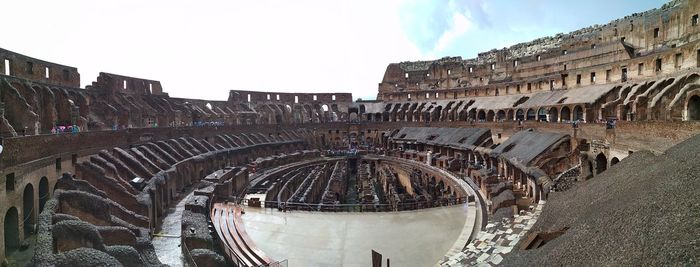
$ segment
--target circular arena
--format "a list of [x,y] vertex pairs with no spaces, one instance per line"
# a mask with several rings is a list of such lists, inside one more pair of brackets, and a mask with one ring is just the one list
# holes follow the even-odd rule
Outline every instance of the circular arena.
[[0,48],[0,266],[9,266],[601,266],[696,265],[700,260],[698,220],[700,136],[700,1],[674,0],[654,9],[590,27],[482,53],[475,58],[445,57],[436,60],[389,63],[379,83],[375,100],[354,99],[353,94],[326,90],[310,93],[240,90],[221,91],[226,101],[170,97],[161,81],[101,71],[91,84],[81,88],[79,70]]

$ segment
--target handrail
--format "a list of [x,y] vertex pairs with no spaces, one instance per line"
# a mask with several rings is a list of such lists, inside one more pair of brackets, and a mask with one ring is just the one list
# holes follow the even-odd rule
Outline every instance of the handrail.
[[185,242],[181,239],[181,241],[183,253],[185,255],[185,259],[188,265],[191,266],[197,267],[198,266],[191,255],[190,251]]
[[[469,202],[469,197],[460,197],[456,198],[446,198],[435,200],[430,200],[411,202],[376,204],[372,203],[364,204],[327,204],[321,203],[312,205],[308,203],[301,202],[269,201],[259,201],[263,203],[265,208],[277,208],[281,210],[322,211],[321,212],[329,211],[336,212],[351,212],[358,211],[363,212],[367,211],[378,212],[389,212],[396,211],[413,210],[437,207],[450,206],[462,204]],[[239,203],[247,206],[248,199],[241,199]]]

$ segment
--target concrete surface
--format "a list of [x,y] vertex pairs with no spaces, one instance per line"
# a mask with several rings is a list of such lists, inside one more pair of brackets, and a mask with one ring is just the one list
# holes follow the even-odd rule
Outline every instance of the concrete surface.
[[184,260],[181,248],[181,231],[182,213],[188,200],[194,196],[193,190],[190,190],[187,195],[178,202],[175,207],[170,208],[168,214],[163,219],[160,231],[151,239],[159,259],[163,264],[167,264],[174,267],[184,266]]
[[280,212],[276,210],[257,208],[246,208],[243,219],[247,232],[258,247],[276,261],[288,259],[288,266],[371,266],[371,249],[383,254],[385,265],[387,257],[391,259],[391,266],[432,266],[439,262],[463,232],[465,222],[473,226],[474,218],[467,218],[468,204],[448,207],[434,208],[415,211],[363,213],[297,212]]

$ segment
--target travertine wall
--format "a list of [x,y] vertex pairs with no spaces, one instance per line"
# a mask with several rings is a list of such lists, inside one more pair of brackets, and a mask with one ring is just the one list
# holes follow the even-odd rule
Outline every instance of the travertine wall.
[[[463,59],[459,57],[448,57],[433,61],[406,62],[389,64],[379,88],[378,99],[389,100],[407,99],[407,94],[412,92],[414,98],[429,92],[439,91],[444,95],[469,89],[464,95],[490,95],[523,93],[544,90],[581,87],[594,84],[620,83],[625,75],[627,80],[643,79],[675,72],[681,69],[697,67],[698,43],[700,2],[687,0],[676,0],[656,9],[612,21],[605,25],[598,25],[565,34],[542,38],[526,43],[517,44],[508,48],[481,53],[475,59]],[[661,67],[657,69],[657,59],[661,60]]]

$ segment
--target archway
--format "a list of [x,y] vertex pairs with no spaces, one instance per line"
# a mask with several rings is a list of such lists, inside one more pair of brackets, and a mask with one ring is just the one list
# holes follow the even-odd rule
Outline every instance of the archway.
[[42,211],[45,204],[48,200],[50,196],[49,189],[48,179],[46,177],[42,177],[40,180],[39,187],[39,213]]
[[547,109],[544,107],[540,107],[538,111],[537,120],[540,121],[546,122],[547,120]]
[[507,113],[505,120],[509,121],[514,119],[514,110],[510,109],[512,110],[508,110]]
[[487,113],[486,118],[486,120],[490,122],[493,121],[494,121],[495,114],[493,110],[489,110]]
[[687,108],[688,112],[688,119],[691,120],[700,120],[700,95],[694,95],[689,99]]
[[516,113],[516,120],[521,121],[525,119],[523,110],[522,109],[518,109]]
[[549,110],[548,115],[549,113],[549,121],[552,122],[557,122],[559,121],[558,118],[559,113],[556,107],[551,107]]
[[583,120],[583,110],[581,106],[575,106],[574,111],[574,117],[573,119],[574,121],[579,120]]
[[478,119],[479,121],[483,121],[486,120],[486,114],[484,110],[479,110],[478,113]]
[[601,173],[607,169],[607,160],[606,156],[602,153],[601,153],[596,156],[596,174],[600,174]]
[[32,184],[26,184],[23,194],[23,211],[24,233],[25,237],[29,236],[33,231],[33,226],[35,221],[34,198],[34,193]]
[[568,106],[564,106],[563,108],[562,106],[560,113],[560,117],[562,122],[567,122],[571,120],[571,112],[569,107]]
[[18,212],[15,207],[11,207],[5,215],[4,222],[4,235],[5,253],[6,257],[12,252],[19,248],[19,229]]
[[611,160],[611,166],[615,165],[621,161],[616,157],[613,157]]
[[358,121],[358,114],[355,112],[351,112],[349,115],[349,120],[352,121]]
[[528,109],[527,114],[526,120],[535,120],[536,117],[534,109]]
[[505,120],[506,119],[506,115],[505,111],[501,110],[499,110],[496,115],[496,119],[499,121]]

